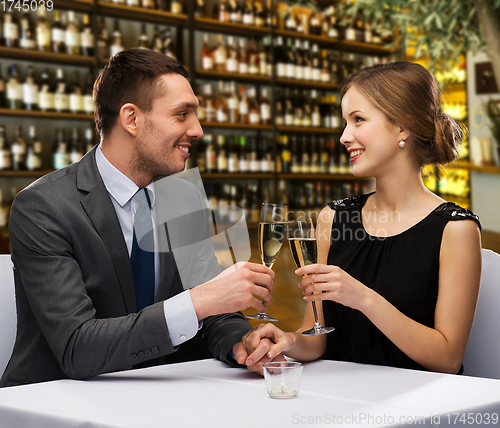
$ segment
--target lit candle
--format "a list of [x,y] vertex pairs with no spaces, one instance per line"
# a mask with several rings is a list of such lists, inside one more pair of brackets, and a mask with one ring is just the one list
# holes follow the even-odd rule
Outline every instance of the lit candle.
[[279,382],[273,382],[271,385],[271,389],[270,393],[271,397],[276,398],[291,398],[296,396],[298,391],[294,391],[292,383]]

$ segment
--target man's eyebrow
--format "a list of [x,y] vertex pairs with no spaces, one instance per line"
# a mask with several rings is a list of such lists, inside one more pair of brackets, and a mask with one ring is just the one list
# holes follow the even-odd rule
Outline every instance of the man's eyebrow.
[[188,102],[182,102],[173,106],[172,105],[172,109],[197,109],[199,105],[199,104],[192,103]]

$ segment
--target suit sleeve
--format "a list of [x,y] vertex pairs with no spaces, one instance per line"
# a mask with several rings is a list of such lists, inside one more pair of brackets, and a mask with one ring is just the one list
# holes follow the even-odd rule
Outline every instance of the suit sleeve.
[[[75,253],[74,240],[82,236],[82,231],[74,231],[82,226],[71,218],[75,213],[75,208],[64,202],[64,196],[51,194],[43,188],[27,188],[18,194],[13,204],[10,219],[10,235],[13,259],[16,275],[17,288],[21,287],[29,303],[29,308],[24,315],[34,318],[64,373],[71,378],[80,379],[87,378],[98,374],[127,368],[140,361],[172,353],[174,349],[169,337],[164,315],[162,302],[149,306],[137,314],[97,319],[94,304],[88,293],[87,273],[83,273]],[[103,275],[101,282],[110,280]],[[86,251],[96,251],[94,247]]]

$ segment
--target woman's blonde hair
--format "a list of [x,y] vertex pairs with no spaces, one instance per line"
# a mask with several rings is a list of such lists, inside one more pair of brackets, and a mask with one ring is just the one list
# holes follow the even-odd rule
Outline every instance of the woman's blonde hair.
[[397,124],[412,134],[411,142],[420,165],[431,163],[443,164],[456,160],[459,154],[458,147],[463,137],[462,128],[448,115],[442,109],[440,103],[440,88],[430,72],[421,65],[403,61],[399,61],[365,68],[350,77],[344,82],[340,95],[341,100],[346,93],[353,86],[365,97],[384,113],[390,121]]

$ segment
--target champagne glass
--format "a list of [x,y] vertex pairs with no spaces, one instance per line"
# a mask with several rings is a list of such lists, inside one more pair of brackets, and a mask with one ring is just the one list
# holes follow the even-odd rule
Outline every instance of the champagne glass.
[[[287,235],[293,259],[298,268],[308,265],[317,263],[317,244],[313,220],[310,218],[301,218],[287,223]],[[305,336],[312,336],[325,334],[333,331],[335,327],[324,327],[319,323],[315,301],[311,301],[315,319],[314,327],[301,333]]]
[[[282,247],[285,231],[287,209],[286,205],[263,203],[261,207],[258,230],[258,238],[259,250],[263,264],[271,269]],[[260,312],[254,315],[247,315],[246,318],[269,321],[279,321],[275,318],[271,317],[265,312]]]

